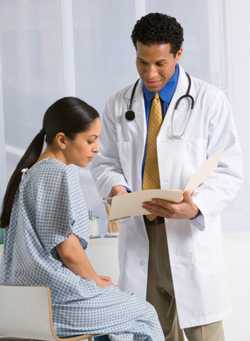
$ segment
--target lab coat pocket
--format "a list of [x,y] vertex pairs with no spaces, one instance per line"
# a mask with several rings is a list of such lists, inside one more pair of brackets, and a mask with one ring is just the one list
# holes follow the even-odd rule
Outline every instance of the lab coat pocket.
[[206,160],[207,143],[206,139],[202,138],[189,138],[185,140],[186,150],[186,160],[196,165],[199,165],[205,158]]
[[161,186],[163,189],[167,188],[174,189],[172,188],[181,189],[185,183],[186,179],[183,179],[183,171],[184,163],[183,165],[184,155],[184,149],[183,140],[169,140],[159,139],[157,144],[159,169],[160,174]]
[[191,221],[191,226],[193,241],[194,256],[196,265],[200,268],[200,271],[210,272],[217,272],[221,265],[221,232],[219,218],[216,216],[204,216],[204,228],[202,229],[197,228],[196,224]]
[[206,140],[202,138],[193,138],[191,139],[189,138],[184,140],[186,141],[184,142],[185,146],[185,150],[183,154],[184,170],[184,176],[185,176],[187,180],[191,177],[190,176],[194,175],[199,168],[206,159]]

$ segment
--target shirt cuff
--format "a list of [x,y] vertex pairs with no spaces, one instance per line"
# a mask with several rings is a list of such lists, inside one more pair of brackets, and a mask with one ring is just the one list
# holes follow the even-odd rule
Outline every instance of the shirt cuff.
[[199,211],[199,213],[193,218],[189,220],[193,223],[192,224],[196,225],[199,229],[203,229],[204,227],[204,218],[203,214]]

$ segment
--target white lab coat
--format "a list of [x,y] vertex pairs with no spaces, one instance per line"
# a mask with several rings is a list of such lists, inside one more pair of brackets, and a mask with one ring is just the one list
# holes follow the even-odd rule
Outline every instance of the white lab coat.
[[[222,245],[221,219],[220,214],[235,196],[242,181],[241,153],[229,103],[222,91],[202,81],[192,77],[191,93],[195,101],[195,105],[185,132],[183,139],[171,139],[169,135],[174,104],[178,98],[186,92],[188,83],[184,70],[180,67],[179,79],[175,93],[166,114],[157,139],[157,148],[161,188],[184,188],[189,178],[197,169],[203,161],[222,148],[225,150],[216,170],[198,189],[192,196],[202,214],[198,219],[190,220],[165,219],[173,283],[180,326],[184,328],[211,323],[223,319],[230,307],[227,295]],[[125,117],[132,89],[131,85],[109,99],[103,117],[102,150],[93,163],[92,170],[102,197],[107,196],[114,185],[122,184],[134,191],[141,189],[142,173],[142,166],[146,136],[146,126],[144,102],[141,83],[137,88],[133,103],[135,117],[134,121],[127,121]],[[146,298],[148,258],[148,240],[142,216],[123,220],[120,233],[119,242],[120,288]],[[183,100],[175,113],[174,122],[174,129],[180,131],[187,114],[188,100]]]

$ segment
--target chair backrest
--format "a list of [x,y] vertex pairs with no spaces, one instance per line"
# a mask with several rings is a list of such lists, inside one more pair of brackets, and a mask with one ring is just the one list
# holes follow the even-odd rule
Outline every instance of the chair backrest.
[[12,337],[53,341],[57,340],[53,326],[51,316],[51,306],[50,289],[43,287],[34,287],[10,286],[0,285],[0,337]]

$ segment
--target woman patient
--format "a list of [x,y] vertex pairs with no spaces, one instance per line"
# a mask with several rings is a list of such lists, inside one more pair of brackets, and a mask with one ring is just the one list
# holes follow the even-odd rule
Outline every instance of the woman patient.
[[[0,225],[7,228],[3,255],[0,266],[0,284],[35,286],[46,286],[52,290],[53,318],[59,336],[64,337],[82,334],[109,334],[110,340],[151,340],[158,341],[165,340],[154,308],[148,303],[137,297],[123,292],[113,285],[111,278],[97,274],[93,268],[87,255],[89,221],[87,208],[79,182],[79,167],[85,167],[93,158],[98,151],[101,122],[96,110],[78,98],[64,97],[50,106],[44,116],[42,129],[35,137],[17,166],[8,184],[4,199]],[[45,138],[46,148],[42,152]]]

